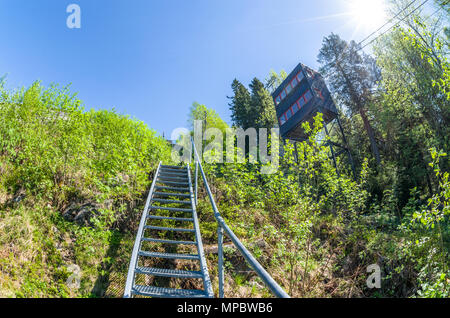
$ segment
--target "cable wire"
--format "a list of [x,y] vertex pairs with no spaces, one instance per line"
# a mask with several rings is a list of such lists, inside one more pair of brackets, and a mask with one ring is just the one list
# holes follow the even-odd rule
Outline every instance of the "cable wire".
[[[385,31],[373,39],[358,50],[358,51],[363,49],[374,42],[376,40],[380,37],[384,35],[395,27],[396,27],[407,18],[410,16],[424,5],[430,0],[426,0],[423,2],[406,16],[400,19],[400,21],[395,24]],[[438,9],[433,15],[438,11],[441,9]]]
[[368,39],[373,35],[375,34],[393,21],[402,13],[417,1],[418,0],[414,0],[411,2],[404,8],[393,17],[387,22],[380,27],[375,31],[370,34],[365,38],[361,41],[360,41],[358,45],[362,45],[362,43],[366,41]]

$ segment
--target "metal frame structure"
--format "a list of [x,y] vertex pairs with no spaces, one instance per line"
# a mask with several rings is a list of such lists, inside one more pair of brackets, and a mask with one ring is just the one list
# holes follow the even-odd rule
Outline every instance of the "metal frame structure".
[[[153,297],[182,297],[192,298],[205,297],[210,298],[214,297],[211,281],[209,275],[200,232],[200,228],[196,211],[196,206],[189,164],[184,168],[176,166],[163,166],[160,161],[154,177],[140,222],[131,258],[123,298],[130,298],[134,295]],[[136,285],[135,280],[137,274],[172,278],[203,279],[203,290],[191,289],[183,289],[160,287],[149,285]],[[200,266],[200,271],[191,271],[171,269],[163,265],[162,268],[139,266],[139,257],[153,258],[182,259],[198,261]],[[197,254],[187,254],[151,252],[143,250],[142,242],[160,243],[172,245],[196,245]],[[171,240],[156,238],[144,237],[146,229],[155,231],[172,232],[181,232],[195,234],[195,241],[179,240]],[[194,228],[154,226],[147,225],[147,221],[154,221],[169,220],[192,224]],[[192,208],[177,208],[169,206],[155,205],[156,203],[188,205]],[[156,198],[161,196],[189,199],[185,201]],[[173,215],[165,216],[154,214],[158,211],[168,211]],[[192,217],[178,217],[176,213],[189,213]],[[155,192],[155,188],[161,191],[173,191],[171,192]],[[158,183],[164,185],[156,185]]]
[[[198,178],[200,173],[217,222],[218,244],[218,267],[219,297],[224,298],[224,252],[223,248],[224,234],[228,237],[250,266],[262,280],[275,296],[283,298],[289,298],[289,296],[260,264],[247,249],[228,226],[219,211],[215,202],[193,139],[191,137],[195,164],[195,180],[192,181],[189,164],[184,168],[172,166],[164,166],[160,162],[156,171],[141,218],[131,258],[123,298],[130,298],[134,295],[140,295],[154,297],[214,297],[211,281],[209,275],[200,232],[200,228],[196,210],[198,189],[199,185]],[[204,290],[188,290],[167,288],[135,284],[136,274],[142,274],[167,277],[202,278]],[[140,257],[194,259],[200,262],[200,271],[184,271],[161,268],[152,268],[140,267],[138,263]],[[142,251],[142,245],[144,241],[152,242],[156,241],[171,244],[196,244],[198,255],[184,254],[157,253]],[[168,231],[179,231],[195,233],[195,242],[162,240],[143,237],[147,228]],[[168,219],[193,222],[193,229],[179,228],[169,228],[145,225],[149,219],[157,220]],[[150,211],[159,209],[191,213],[193,218],[182,218],[150,215]],[[170,207],[154,206],[153,201],[172,203],[179,202],[190,205],[191,209],[174,208]],[[190,201],[179,201],[154,198],[161,195],[166,197],[181,196]],[[156,188],[174,191],[183,190],[190,194],[154,192]],[[173,184],[178,185],[185,184],[189,188],[174,188]],[[181,183],[181,174],[186,174],[186,183]],[[160,186],[155,183],[167,183],[172,186]],[[174,168],[176,172],[167,172]],[[174,181],[164,181],[169,179]]]
[[[315,115],[319,112],[323,114],[323,124],[326,135],[329,136],[327,125],[336,120],[343,138],[344,146],[327,140],[326,145],[330,146],[331,155],[337,174],[340,175],[337,165],[336,157],[345,152],[347,152],[354,179],[356,179],[356,173],[354,164],[339,117],[339,112],[327,87],[325,81],[319,73],[300,63],[286,78],[272,94],[277,115],[280,125],[280,131],[283,141],[289,140],[294,142],[294,148],[297,154],[297,147],[296,143],[308,139],[302,128],[302,123],[307,122],[312,123]],[[311,97],[307,101],[304,97],[307,92],[311,92]],[[337,154],[333,146],[342,148]],[[294,78],[298,79],[295,86],[291,85]],[[306,103],[302,105],[298,102],[303,99]],[[298,74],[303,74],[303,76],[299,81]],[[279,98],[284,91],[284,98]],[[284,116],[289,112],[290,116]],[[289,91],[286,89],[290,87]]]
[[[331,140],[326,141],[326,146],[327,144],[330,148],[331,154],[331,159],[332,159],[338,176],[340,176],[340,173],[338,169],[337,164],[336,158],[342,154],[347,153],[348,158],[350,166],[352,170],[353,177],[356,181],[356,172],[354,163],[352,155],[347,143],[347,140],[342,126],[340,120],[339,114],[338,114],[335,119],[338,125],[341,134],[343,139],[344,145],[339,144],[331,141]],[[330,135],[327,127],[327,123],[324,122],[324,129],[327,136],[330,137]],[[340,151],[336,153],[333,147],[337,147],[342,149]]]

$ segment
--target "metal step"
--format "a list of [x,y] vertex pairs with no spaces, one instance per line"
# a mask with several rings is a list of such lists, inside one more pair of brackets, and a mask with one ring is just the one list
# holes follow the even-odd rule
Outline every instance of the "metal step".
[[188,181],[188,177],[186,176],[177,176],[164,174],[160,174],[158,177],[158,179],[175,179],[175,181],[189,182]]
[[187,178],[182,178],[164,177],[158,177],[157,181],[156,182],[164,183],[169,182],[176,182],[182,184],[189,185],[189,179]]
[[186,167],[178,166],[165,165],[161,165],[162,170],[163,169],[167,168],[172,169],[187,170]]
[[160,172],[158,176],[161,177],[167,177],[182,178],[186,178],[186,179],[188,178],[187,173],[174,173],[164,172]]
[[[164,166],[160,163],[149,193],[145,210],[142,215],[131,258],[124,295],[127,298],[138,295],[151,297],[200,298],[213,297],[211,285],[203,249],[195,206],[193,202],[193,191],[191,183],[191,176],[189,166]],[[188,279],[195,279],[203,281],[203,290],[189,289],[179,289],[153,286],[149,286],[145,283],[137,286],[135,280],[136,274],[160,277]],[[200,263],[200,269],[191,270],[171,269],[170,264],[163,262],[155,267],[151,267],[144,263],[150,259],[171,260],[188,260]],[[157,244],[171,244],[171,254],[164,251],[154,252],[148,247],[165,247]],[[192,251],[184,251],[185,246],[178,247],[178,245],[189,245],[193,247]],[[171,234],[175,237],[160,238],[158,234]],[[187,222],[180,225],[171,222]],[[170,222],[162,222],[166,220]]]
[[187,232],[194,233],[195,231],[195,229],[179,228],[170,228],[166,227],[152,226],[145,226],[145,229],[152,230],[168,231],[183,232]]
[[163,258],[170,259],[178,259],[195,260],[199,260],[199,255],[197,254],[185,254],[169,253],[149,252],[145,251],[141,251],[140,250],[139,255],[145,257]]
[[199,271],[176,270],[161,268],[139,267],[136,268],[136,273],[138,274],[142,274],[156,276],[166,277],[179,278],[200,279],[204,278],[201,271]]
[[153,297],[166,297],[189,298],[207,298],[208,296],[205,291],[201,290],[191,290],[181,289],[165,288],[152,286],[148,286],[136,285],[132,290],[132,294]]
[[156,189],[168,190],[184,192],[190,192],[190,189],[188,188],[169,187],[163,186],[155,186]]
[[171,175],[176,176],[187,177],[187,171],[185,170],[160,170],[159,175],[159,176],[164,175],[166,175],[170,176]]
[[190,197],[190,194],[174,193],[158,192],[154,192],[154,195],[169,197],[173,196],[174,197]]
[[151,201],[162,203],[175,204],[182,204],[191,205],[191,201],[183,201],[175,200],[163,199],[155,198]]
[[161,167],[160,171],[162,171],[167,172],[165,171],[172,172],[183,172],[187,173],[187,169],[185,168],[175,168],[165,167]]
[[171,217],[159,216],[151,215],[147,218],[154,220],[168,220],[179,221],[188,222],[192,222],[195,220],[192,218],[185,218]]
[[172,174],[178,176],[182,175],[187,177],[187,170],[185,169],[181,170],[169,169],[162,169],[164,170],[159,170],[159,174]]
[[150,206],[149,209],[154,210],[164,210],[168,211],[183,212],[193,212],[193,210],[192,209],[180,208],[167,207],[159,206]]
[[189,186],[189,183],[181,182],[166,181],[160,180],[156,180],[157,183],[161,183],[167,185],[184,186]]
[[187,170],[179,170],[171,169],[168,169],[164,170],[159,170],[159,174],[171,174],[179,176],[180,175],[187,176]]
[[168,240],[152,238],[142,238],[142,241],[150,242],[155,243],[168,244],[172,244],[189,245],[196,245],[196,242],[194,241],[182,241]]

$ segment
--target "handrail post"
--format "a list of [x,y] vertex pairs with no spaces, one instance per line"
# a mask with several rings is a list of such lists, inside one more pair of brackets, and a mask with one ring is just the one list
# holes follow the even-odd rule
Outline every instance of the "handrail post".
[[219,298],[224,298],[224,276],[223,255],[223,228],[219,225],[217,230],[218,236],[218,271],[219,291]]

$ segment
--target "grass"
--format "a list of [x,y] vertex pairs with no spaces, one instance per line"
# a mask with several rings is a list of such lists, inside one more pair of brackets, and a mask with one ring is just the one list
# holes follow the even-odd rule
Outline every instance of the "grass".
[[[121,297],[120,284],[115,282],[126,273],[134,239],[133,235],[125,235],[113,230],[108,230],[86,227],[81,227],[64,219],[59,212],[47,206],[42,202],[33,202],[23,201],[19,205],[0,209],[0,297],[89,297],[105,295]],[[67,268],[74,263],[81,268],[81,280],[79,289],[68,289],[66,282],[72,274]]]

